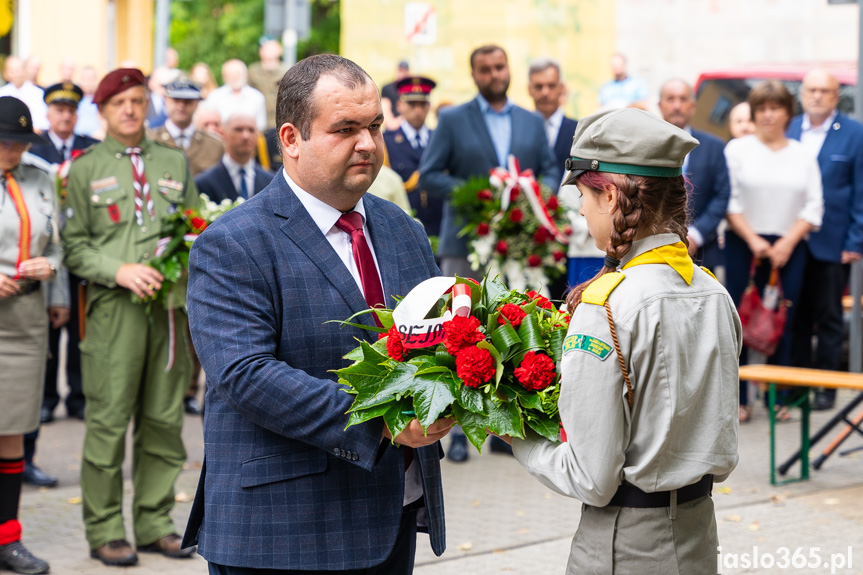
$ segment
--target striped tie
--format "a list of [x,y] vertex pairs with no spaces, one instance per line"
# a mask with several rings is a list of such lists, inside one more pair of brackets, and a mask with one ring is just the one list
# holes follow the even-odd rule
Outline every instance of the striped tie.
[[10,170],[5,173],[5,182],[8,193],[17,212],[19,219],[19,224],[18,255],[16,266],[16,274],[13,279],[17,281],[19,277],[17,270],[21,263],[30,258],[31,232],[31,223],[26,204],[24,200],[23,195]]
[[142,152],[141,148],[135,147],[130,147],[125,149],[125,154],[130,156],[133,169],[133,185],[135,192],[135,213],[137,224],[143,227],[143,208],[145,203],[151,220],[155,219],[154,203],[150,191],[150,187],[146,177],[144,163],[141,156]]

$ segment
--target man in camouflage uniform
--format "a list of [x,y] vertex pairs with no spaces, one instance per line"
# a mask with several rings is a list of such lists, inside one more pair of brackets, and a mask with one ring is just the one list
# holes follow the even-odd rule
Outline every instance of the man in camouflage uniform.
[[132,299],[153,297],[165,278],[147,263],[154,255],[158,240],[169,233],[163,219],[178,209],[198,207],[198,196],[183,152],[145,137],[144,124],[149,98],[143,75],[138,69],[116,69],[102,79],[93,99],[107,124],[107,138],[72,164],[64,206],[66,225],[62,235],[69,270],[89,282],[84,318],[85,336],[81,344],[84,393],[87,400],[86,425],[81,477],[85,528],[92,556],[111,566],[136,564],[138,555],[126,540],[122,514],[122,468],[126,430],[134,416],[133,523],[138,551],[159,552],[171,557],[188,557],[193,550],[182,551],[169,513],[174,504],[174,484],[186,456],[181,437],[184,394],[190,371],[186,341],[185,286],[177,286],[168,306],[154,304],[149,314],[146,306]]

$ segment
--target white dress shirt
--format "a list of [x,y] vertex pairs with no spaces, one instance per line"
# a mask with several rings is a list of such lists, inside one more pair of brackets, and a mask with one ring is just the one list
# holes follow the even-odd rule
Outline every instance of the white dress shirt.
[[800,141],[804,146],[808,150],[817,158],[827,134],[834,122],[838,112],[835,109],[832,114],[819,126],[813,128],[808,114],[803,114],[801,125],[801,134]]
[[53,130],[49,130],[48,133],[49,138],[55,148],[59,152],[64,154],[64,160],[69,160],[71,157],[71,152],[75,137],[74,133],[65,139],[61,139]]
[[416,141],[417,134],[419,134],[419,139],[421,147],[425,149],[428,145],[430,137],[430,130],[424,125],[418,130],[414,129],[408,122],[403,120],[401,123],[401,128],[411,146],[415,149],[417,148]]
[[190,124],[186,129],[181,129],[169,119],[167,119],[164,125],[175,144],[186,150],[188,150],[196,131],[194,124]]
[[540,116],[543,120],[544,125],[547,138],[550,147],[554,149],[557,140],[564,116],[564,111],[562,108],[558,108],[552,115],[547,118]]
[[227,153],[223,156],[222,160],[232,180],[232,182],[239,197],[242,197],[241,190],[242,188],[241,177],[239,173],[240,169],[244,170],[244,177],[248,193],[250,199],[255,193],[254,183],[255,179],[255,161],[253,157],[244,164],[240,164],[232,159]]
[[[361,293],[363,293],[360,275],[353,257],[350,235],[336,227],[336,223],[341,216],[342,212],[313,196],[301,188],[291,179],[286,170],[282,170],[284,178],[294,192],[301,203],[349,271],[354,279]],[[419,499],[423,493],[421,477],[415,456],[405,474],[405,487],[403,504],[407,505]],[[362,216],[363,224],[363,232],[366,237],[369,249],[374,259],[376,268],[380,277],[380,269],[369,231],[362,197],[353,209]]]
[[725,149],[731,188],[731,193],[727,210],[728,214],[742,214],[756,234],[784,236],[799,219],[811,223],[814,232],[821,226],[823,212],[822,180],[817,159],[801,142],[789,139],[785,148],[773,150],[759,140],[756,135],[752,134],[729,141]]

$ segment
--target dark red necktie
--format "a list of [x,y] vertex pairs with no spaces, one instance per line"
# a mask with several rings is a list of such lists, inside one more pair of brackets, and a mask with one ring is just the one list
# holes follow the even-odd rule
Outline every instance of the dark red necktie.
[[[352,254],[360,274],[363,293],[369,307],[384,307],[384,297],[380,277],[371,252],[365,237],[363,230],[362,216],[357,212],[354,211],[341,215],[335,226],[351,236]],[[406,471],[413,458],[412,449],[406,446],[403,445]],[[378,326],[382,325],[375,315],[375,320]]]
[[384,307],[384,297],[379,274],[373,257],[363,232],[362,215],[353,211],[342,215],[336,223],[337,228],[351,235],[352,252],[354,260],[359,272],[364,296],[369,307]]

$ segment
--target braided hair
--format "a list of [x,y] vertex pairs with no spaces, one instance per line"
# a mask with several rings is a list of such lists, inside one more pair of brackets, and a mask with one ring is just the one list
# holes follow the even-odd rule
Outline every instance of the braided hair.
[[615,189],[617,204],[613,217],[609,242],[605,250],[607,255],[604,266],[593,278],[572,288],[565,299],[571,314],[581,302],[584,290],[602,275],[616,271],[615,261],[621,260],[631,249],[633,242],[639,234],[673,233],[679,236],[682,242],[688,245],[687,214],[687,183],[682,176],[668,178],[636,176],[590,171],[586,171],[579,176],[577,182],[594,193],[599,193],[610,186]]

